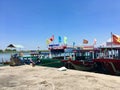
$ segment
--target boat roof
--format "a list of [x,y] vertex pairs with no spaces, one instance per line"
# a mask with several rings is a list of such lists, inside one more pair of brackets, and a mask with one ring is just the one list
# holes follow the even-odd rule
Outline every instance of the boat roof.
[[103,49],[113,49],[114,50],[115,49],[120,50],[120,45],[114,45],[112,46],[103,46],[98,48]]

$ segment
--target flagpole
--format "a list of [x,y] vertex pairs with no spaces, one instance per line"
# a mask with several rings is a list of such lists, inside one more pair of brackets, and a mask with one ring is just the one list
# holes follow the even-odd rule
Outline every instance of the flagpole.
[[53,43],[54,46],[54,35],[52,35]]
[[113,37],[112,31],[111,34],[111,54],[113,59],[113,40],[112,35]]

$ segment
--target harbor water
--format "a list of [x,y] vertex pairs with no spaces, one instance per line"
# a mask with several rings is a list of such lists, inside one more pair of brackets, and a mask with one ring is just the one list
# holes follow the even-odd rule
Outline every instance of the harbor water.
[[[0,62],[5,61],[3,62],[10,61],[11,54],[12,55],[16,53],[0,53]],[[31,53],[24,53],[24,55],[29,55]]]
[[0,62],[5,61],[3,62],[10,61],[11,53],[0,53]]

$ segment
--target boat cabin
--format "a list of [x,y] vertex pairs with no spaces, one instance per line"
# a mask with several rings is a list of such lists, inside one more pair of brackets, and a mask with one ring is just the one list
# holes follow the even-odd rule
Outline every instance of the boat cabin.
[[61,45],[61,46],[58,44],[53,44],[49,45],[49,48],[48,48],[50,52],[49,55],[50,53],[49,57],[53,59],[63,59],[64,58],[63,53],[64,55],[65,49],[68,47],[65,45]]
[[111,47],[107,46],[105,47],[99,47],[100,51],[99,58],[111,58],[112,60],[112,58],[116,59],[120,59],[120,47],[114,46]]
[[68,68],[72,69],[81,70],[92,70],[93,68],[94,63],[93,60],[95,58],[97,58],[99,51],[99,49],[97,48],[92,47],[94,46],[81,46],[83,47],[78,47],[72,50],[73,51],[69,53],[73,53],[68,55],[72,55],[68,57],[63,60],[62,61],[63,65]]
[[120,46],[111,46],[113,47],[109,46],[104,46],[106,47],[99,47],[100,51],[98,58],[93,60],[94,62],[95,67],[94,67],[97,72],[108,74],[116,75],[120,75]]
[[[71,53],[69,55],[71,56],[68,57],[67,55],[67,58],[64,58],[68,60],[68,59],[77,60],[92,61],[92,59],[97,58],[98,54],[100,51],[98,48],[94,48],[93,46],[81,46],[83,47],[72,48],[72,49],[68,51],[66,49],[67,53]],[[65,57],[66,57],[66,56],[65,55]]]

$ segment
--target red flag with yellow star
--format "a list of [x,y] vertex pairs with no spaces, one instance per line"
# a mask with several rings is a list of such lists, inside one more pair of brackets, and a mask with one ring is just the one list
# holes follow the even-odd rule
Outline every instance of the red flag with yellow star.
[[120,45],[120,36],[115,34],[112,34],[113,45],[114,44]]

